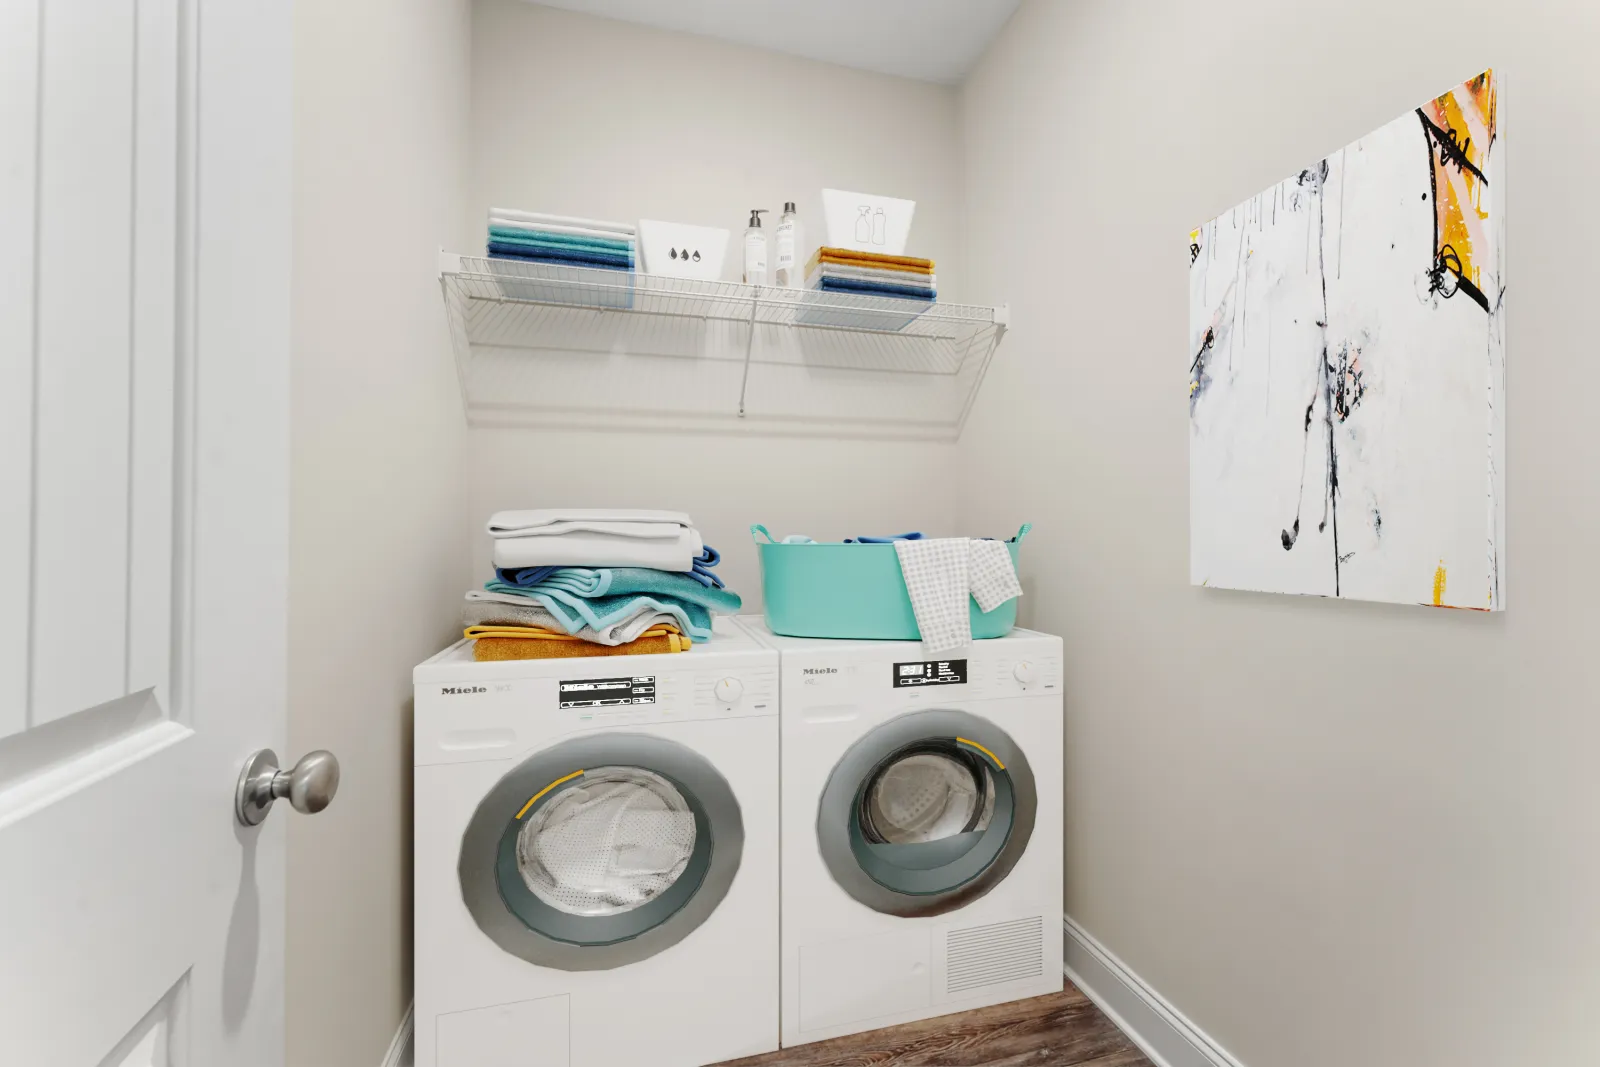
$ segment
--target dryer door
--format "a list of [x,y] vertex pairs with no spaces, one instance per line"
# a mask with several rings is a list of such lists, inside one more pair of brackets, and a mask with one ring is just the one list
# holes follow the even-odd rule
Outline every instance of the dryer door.
[[1033,775],[1021,748],[994,723],[962,710],[929,710],[902,715],[872,730],[850,747],[833,770],[819,802],[817,830],[820,853],[835,881],[856,900],[880,912],[910,917],[934,915],[953,910],[983,895],[1007,876],[1026,848],[1035,821],[1036,793]]
[[620,732],[567,740],[529,757],[504,776],[477,806],[463,839],[458,870],[465,903],[481,930],[505,950],[537,965],[567,970],[609,969],[642,960],[678,943],[707,919],[726,894],[740,863],[744,834],[740,808],[727,781],[702,755],[662,737]]

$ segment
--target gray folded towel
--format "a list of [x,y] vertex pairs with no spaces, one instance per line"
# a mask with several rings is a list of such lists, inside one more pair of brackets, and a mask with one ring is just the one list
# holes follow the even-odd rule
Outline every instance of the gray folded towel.
[[[463,627],[492,625],[540,627],[558,633],[568,632],[561,621],[540,603],[525,597],[479,590],[467,592],[462,614]],[[572,635],[596,644],[615,646],[631,642],[655,625],[666,624],[682,629],[675,616],[645,609],[633,616],[600,629],[586,626]]]

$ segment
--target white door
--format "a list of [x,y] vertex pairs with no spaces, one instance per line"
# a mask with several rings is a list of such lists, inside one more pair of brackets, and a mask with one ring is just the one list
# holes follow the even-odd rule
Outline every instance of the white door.
[[253,749],[283,746],[287,538],[291,54],[288,3],[205,0],[3,0],[0,4],[0,1063],[30,1067],[283,1067],[283,804],[260,828],[241,827],[232,810],[237,775]]

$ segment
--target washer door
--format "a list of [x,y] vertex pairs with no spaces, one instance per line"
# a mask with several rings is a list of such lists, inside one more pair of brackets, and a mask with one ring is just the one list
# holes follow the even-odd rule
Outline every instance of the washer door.
[[877,911],[908,917],[942,914],[980,897],[1005,878],[1025,850],[1035,822],[1036,792],[1032,772],[1022,751],[1002,729],[978,716],[955,710],[932,710],[906,714],[877,727],[852,745],[833,770],[820,798],[817,829],[820,854],[836,882],[853,898]]
[[464,835],[458,868],[465,903],[480,928],[503,949],[534,964],[566,970],[608,969],[642,960],[676,944],[706,920],[727,893],[740,863],[744,834],[739,806],[726,780],[704,757],[673,741],[649,735],[615,733],[568,740],[533,755],[505,775],[478,805]]

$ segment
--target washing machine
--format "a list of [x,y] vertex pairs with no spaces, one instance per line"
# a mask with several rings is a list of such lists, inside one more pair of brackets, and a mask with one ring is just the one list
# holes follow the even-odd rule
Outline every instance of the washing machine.
[[415,670],[415,1067],[689,1067],[777,1049],[779,1030],[778,656],[728,619],[718,619],[713,638],[683,653],[478,663],[463,640]]
[[976,642],[950,658],[928,658],[919,642],[822,640],[775,636],[759,617],[740,617],[740,624],[781,655],[782,819],[782,1044],[788,1046],[1062,990],[1063,764],[1062,644],[1057,637],[1018,628],[1007,637]]

